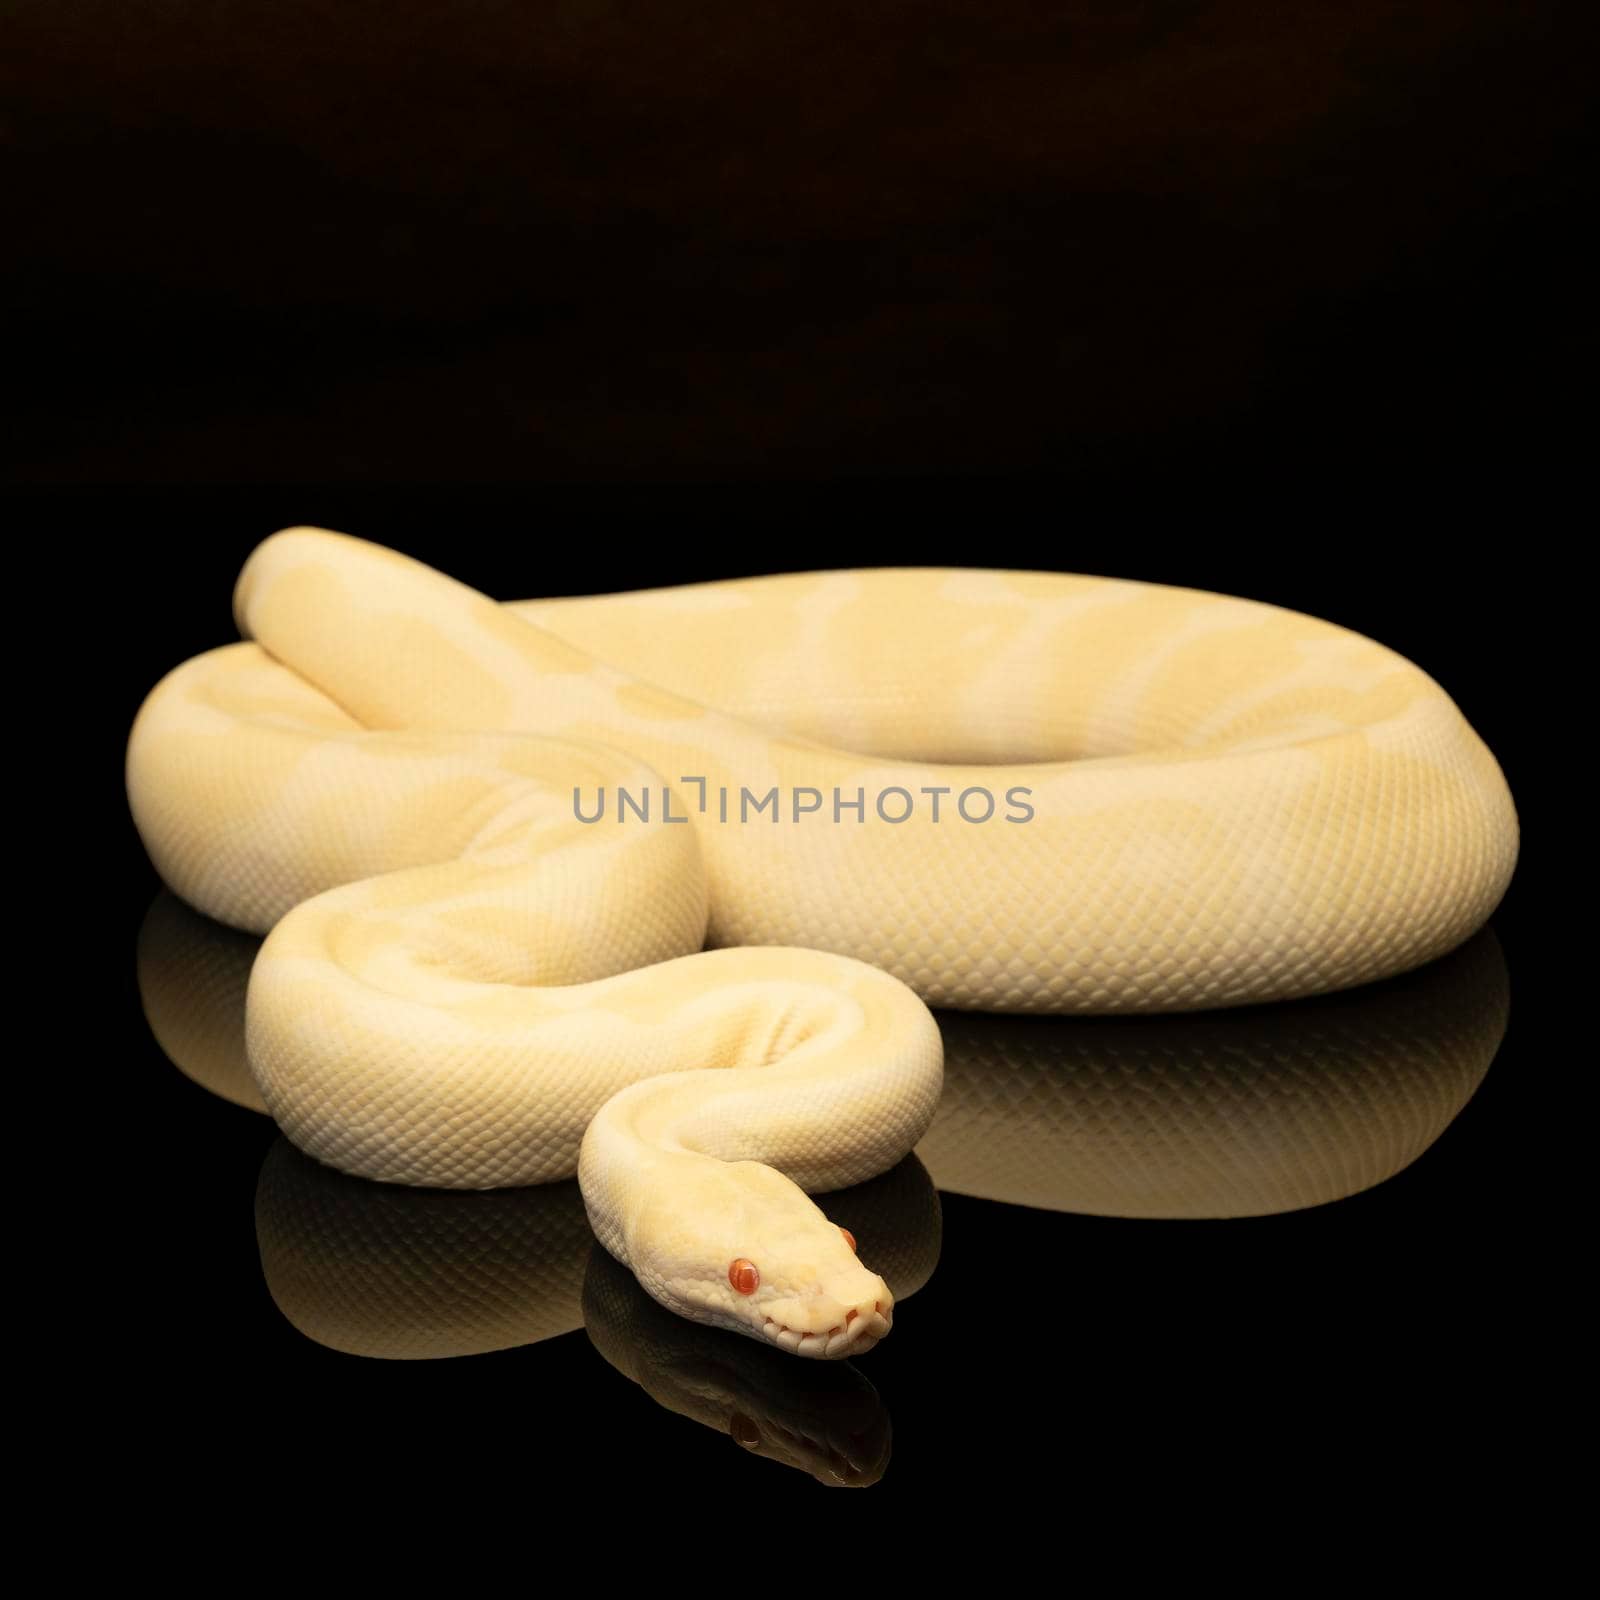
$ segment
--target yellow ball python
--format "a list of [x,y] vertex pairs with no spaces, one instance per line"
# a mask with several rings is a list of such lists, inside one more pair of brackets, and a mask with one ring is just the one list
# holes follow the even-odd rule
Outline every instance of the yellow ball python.
[[890,1289],[809,1197],[886,1172],[929,1128],[943,1081],[940,1036],[924,1002],[991,1010],[1112,1012],[1212,1008],[1340,989],[1416,966],[1462,942],[1498,903],[1516,858],[1515,814],[1499,768],[1438,684],[1381,645],[1296,613],[1193,591],[1064,575],[927,570],[830,573],[505,608],[403,556],[309,528],[271,537],[247,562],[234,601],[246,643],[211,652],[169,673],[140,709],[126,767],[132,812],[160,875],[191,905],[266,938],[250,976],[245,1043],[262,1100],[297,1146],[344,1172],[418,1186],[484,1188],[578,1178],[596,1237],[669,1310],[810,1356],[854,1356],[889,1331]]

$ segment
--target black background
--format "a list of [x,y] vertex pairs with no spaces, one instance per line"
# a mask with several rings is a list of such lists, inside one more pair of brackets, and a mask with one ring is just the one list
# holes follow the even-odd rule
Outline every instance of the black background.
[[[1167,1498],[1330,1492],[1355,1516],[1481,1478],[1525,1414],[1548,1287],[1528,1251],[1527,1141],[1547,1117],[1551,1062],[1529,1033],[1539,836],[1528,808],[1539,736],[1525,714],[1526,599],[1567,536],[1580,433],[1567,385],[1580,351],[1574,7],[1447,4],[1176,3],[602,6],[11,2],[0,19],[14,239],[5,268],[14,359],[3,425],[15,520],[80,568],[105,671],[63,692],[93,723],[120,890],[106,911],[108,992],[86,1018],[109,1042],[84,1048],[113,1152],[65,1197],[104,1217],[87,1250],[113,1309],[90,1354],[146,1427],[220,1465],[285,1448],[314,1492],[413,1496],[442,1459],[515,1459],[531,1491],[579,1481],[611,1504],[694,1493],[779,1506],[812,1486],[633,1396],[578,1335],[506,1356],[402,1367],[332,1355],[294,1333],[264,1292],[250,1206],[268,1128],[182,1080],[147,1036],[132,979],[133,935],[156,886],[117,790],[122,744],[141,695],[175,662],[230,637],[229,589],[249,546],[279,525],[317,523],[393,544],[499,596],[587,592],[765,571],[882,563],[1055,567],[1209,587],[1304,609],[1381,638],[1435,675],[1503,760],[1530,839],[1498,927],[1512,973],[1513,1031],[1478,1097],[1417,1166],[1372,1193],[1298,1217],[1180,1227],[1059,1218],[951,1198],[940,1273],[864,1368],[894,1415],[895,1459],[874,1496],[919,1515],[1121,1490]],[[915,1325],[1010,1307],[1009,1331],[956,1360],[920,1354]]]

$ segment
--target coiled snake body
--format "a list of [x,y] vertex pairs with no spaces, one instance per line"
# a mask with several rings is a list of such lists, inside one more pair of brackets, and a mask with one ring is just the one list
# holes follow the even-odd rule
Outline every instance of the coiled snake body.
[[129,799],[158,872],[184,900],[232,926],[268,933],[250,977],[246,1044],[261,1097],[295,1144],[332,1167],[392,1183],[481,1189],[578,1177],[597,1237],[668,1309],[812,1356],[856,1355],[889,1329],[891,1293],[810,1198],[891,1168],[929,1127],[941,1088],[941,1040],[925,1003],[986,1010],[1111,1012],[1205,1009],[1340,989],[1419,965],[1465,940],[1497,904],[1516,857],[1515,813],[1496,763],[1439,686],[1400,656],[1343,629],[1262,605],[1184,590],[1059,575],[920,570],[820,574],[505,608],[392,552],[314,530],[291,530],[256,550],[235,593],[245,643],[180,666],[146,700],[128,746]]

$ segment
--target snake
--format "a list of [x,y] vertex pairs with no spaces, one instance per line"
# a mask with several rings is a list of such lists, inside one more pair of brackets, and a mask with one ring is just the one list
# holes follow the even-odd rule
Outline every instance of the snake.
[[168,674],[142,704],[128,741],[126,786],[135,822],[160,877],[189,906],[263,940],[249,973],[244,1034],[251,1079],[285,1136],[313,1159],[357,1177],[426,1188],[487,1189],[577,1180],[594,1237],[668,1311],[805,1356],[838,1359],[869,1351],[892,1327],[894,1295],[817,1200],[895,1167],[932,1126],[944,1084],[944,1042],[930,1009],[1092,1014],[1222,1009],[1344,990],[1420,967],[1481,928],[1506,889],[1518,851],[1515,809],[1499,765],[1442,688],[1406,658],[1359,634],[1260,602],[1086,575],[908,568],[782,576],[505,606],[395,551],[309,527],[272,535],[246,561],[233,597],[243,642],[205,653]]

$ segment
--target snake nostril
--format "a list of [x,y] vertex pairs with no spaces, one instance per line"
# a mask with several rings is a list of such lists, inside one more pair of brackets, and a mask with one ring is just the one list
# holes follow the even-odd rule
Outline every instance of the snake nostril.
[[852,1309],[847,1314],[846,1321],[846,1325],[854,1321],[860,1314],[858,1310]]

